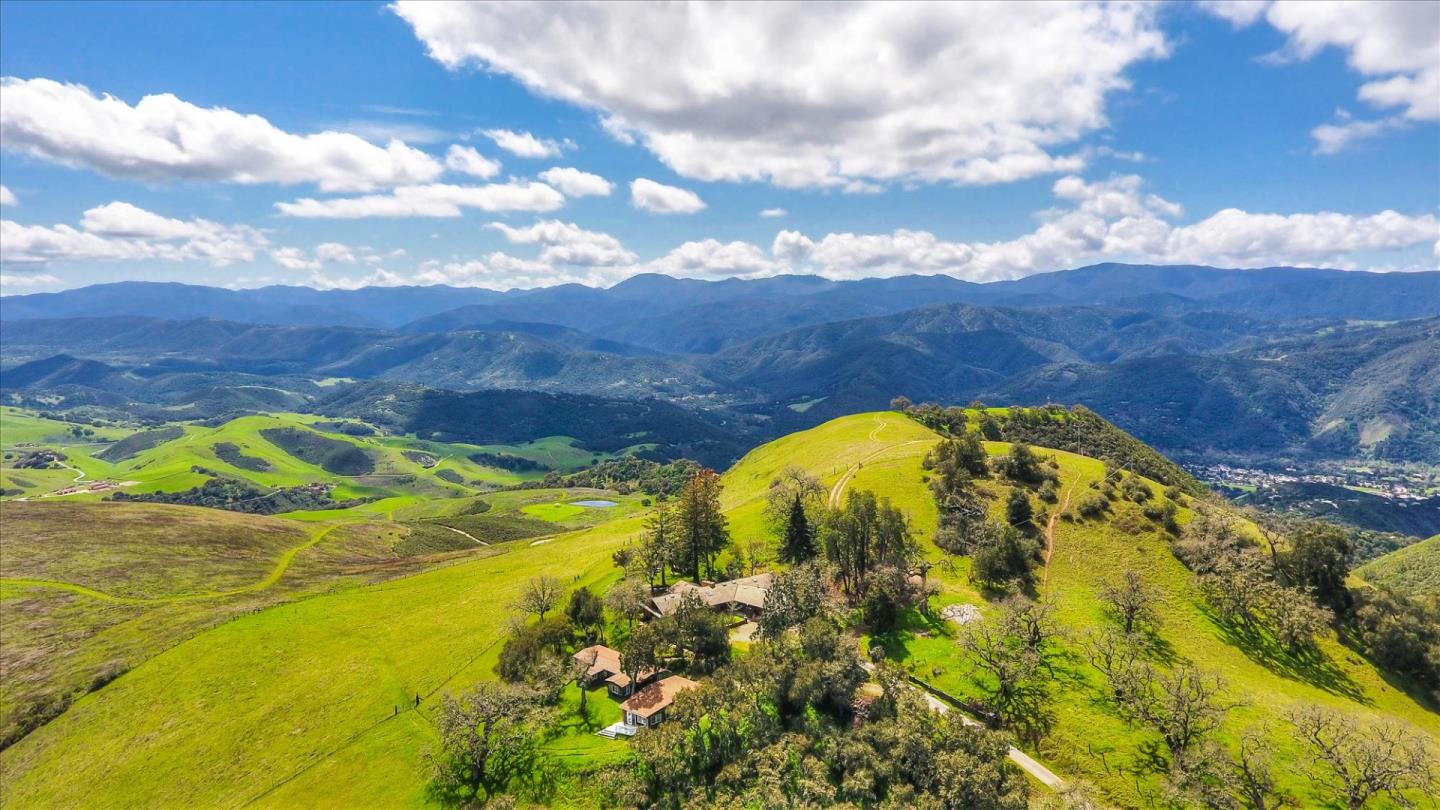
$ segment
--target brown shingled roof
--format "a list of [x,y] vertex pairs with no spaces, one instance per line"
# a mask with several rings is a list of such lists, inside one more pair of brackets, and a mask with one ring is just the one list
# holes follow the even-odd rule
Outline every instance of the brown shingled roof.
[[676,695],[682,692],[699,687],[699,684],[681,676],[672,676],[641,689],[620,705],[625,712],[635,714],[642,718],[648,719],[656,713],[670,706]]

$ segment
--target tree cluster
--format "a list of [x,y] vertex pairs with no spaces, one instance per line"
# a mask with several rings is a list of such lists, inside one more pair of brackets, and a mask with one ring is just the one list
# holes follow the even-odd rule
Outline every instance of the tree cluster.
[[957,714],[932,712],[916,691],[889,677],[883,697],[872,701],[861,696],[859,686],[867,679],[852,643],[829,621],[814,617],[800,626],[798,632],[765,639],[698,689],[682,694],[671,708],[667,722],[634,740],[635,763],[611,771],[607,799],[617,805],[671,808],[695,806],[871,806],[1018,810],[1027,806],[1028,789],[1022,774],[1008,763],[1006,739],[994,733],[966,726]]

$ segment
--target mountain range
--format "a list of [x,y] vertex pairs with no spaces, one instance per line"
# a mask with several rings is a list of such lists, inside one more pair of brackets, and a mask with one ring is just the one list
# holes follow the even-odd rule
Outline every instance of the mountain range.
[[1440,463],[1440,273],[1382,274],[1291,268],[1244,270],[1109,264],[983,285],[942,276],[837,281],[797,276],[713,282],[643,274],[604,290],[576,285],[521,291],[402,287],[323,291],[289,287],[238,290],[135,282],[0,299],[0,386],[12,400],[61,397],[71,406],[181,408],[200,416],[263,407],[317,408],[365,381],[454,392],[521,390],[634,401],[656,398],[763,438],[906,396],[914,400],[1082,403],[1172,455],[1208,458],[1369,458]]

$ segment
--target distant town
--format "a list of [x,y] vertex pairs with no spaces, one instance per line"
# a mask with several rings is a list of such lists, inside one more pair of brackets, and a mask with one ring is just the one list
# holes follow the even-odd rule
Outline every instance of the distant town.
[[1310,483],[1337,486],[1394,500],[1422,500],[1440,493],[1440,470],[1422,465],[1399,465],[1380,462],[1363,464],[1331,462],[1309,470],[1295,465],[1285,465],[1267,469],[1219,463],[1185,465],[1187,470],[1210,486],[1251,490],[1290,483]]

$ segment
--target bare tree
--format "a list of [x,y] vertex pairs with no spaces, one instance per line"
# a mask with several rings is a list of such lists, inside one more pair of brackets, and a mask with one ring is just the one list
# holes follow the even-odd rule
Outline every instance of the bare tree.
[[628,628],[632,628],[636,620],[643,619],[646,614],[645,607],[651,596],[650,586],[642,581],[627,579],[619,582],[608,591],[605,600],[605,606],[615,614],[625,618]]
[[1156,628],[1162,623],[1158,607],[1161,597],[1157,590],[1147,585],[1139,571],[1127,570],[1119,583],[1102,582],[1100,595],[1111,613],[1127,635],[1142,627]]
[[569,672],[570,677],[575,683],[579,692],[578,712],[582,719],[586,716],[589,679],[589,672],[598,659],[599,650],[592,650],[589,654],[572,657]]
[[1192,665],[1184,664],[1168,673],[1159,673],[1145,663],[1134,663],[1125,674],[1126,681],[1116,691],[1122,694],[1121,709],[1132,717],[1150,726],[1159,733],[1173,756],[1181,754],[1218,727],[1226,710],[1235,706],[1220,699],[1225,684],[1217,677],[1206,675]]
[[1403,807],[1414,806],[1404,792],[1426,790],[1434,787],[1434,777],[1426,748],[1419,738],[1390,723],[1364,728],[1333,711],[1314,706],[1304,706],[1292,713],[1289,719],[1300,738],[1309,746],[1321,768],[1312,774],[1318,783],[1326,785],[1351,810],[1360,810],[1371,798],[1384,794]]
[[1225,622],[1237,622],[1248,630],[1254,630],[1262,607],[1269,601],[1276,586],[1266,570],[1266,563],[1257,552],[1250,551],[1226,557],[1215,564],[1212,573],[1202,576],[1202,584],[1208,600]]
[[1031,647],[1027,639],[1020,634],[1020,625],[1013,621],[1007,621],[1003,616],[998,619],[971,622],[959,640],[960,645],[969,655],[975,668],[987,674],[994,683],[989,700],[991,709],[1002,717],[1009,717],[1015,709],[1023,707],[1039,684],[1038,672],[1044,663],[1039,651]]
[[530,579],[522,588],[514,607],[526,613],[535,614],[541,619],[558,604],[564,593],[564,587],[558,579],[546,575]]
[[1236,791],[1251,810],[1274,810],[1286,804],[1285,797],[1280,793],[1272,771],[1267,729],[1262,726],[1246,729],[1241,735],[1238,748],[1232,763],[1232,783]]

